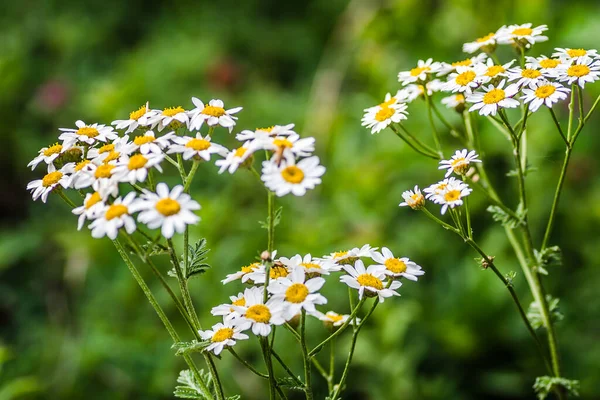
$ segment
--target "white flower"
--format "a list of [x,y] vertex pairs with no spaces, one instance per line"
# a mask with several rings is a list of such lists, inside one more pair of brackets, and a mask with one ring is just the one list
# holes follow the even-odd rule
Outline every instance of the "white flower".
[[386,247],[382,247],[382,252],[373,252],[373,260],[380,266],[384,268],[384,274],[394,277],[403,277],[413,281],[417,281],[417,277],[422,275],[425,273],[419,265],[405,257],[401,258],[394,257],[393,253]]
[[449,75],[448,80],[443,86],[443,90],[446,91],[456,92],[470,94],[475,89],[480,86],[479,77],[483,75],[486,69],[486,67],[482,64],[478,64],[472,67],[460,66],[456,68],[456,72]]
[[294,128],[294,124],[289,124],[281,126],[276,125],[266,128],[258,128],[254,131],[250,130],[244,130],[236,135],[236,139],[239,141],[245,141],[250,140],[261,139],[267,136],[283,136],[295,134],[297,133],[292,130]]
[[523,95],[521,98],[524,103],[529,103],[529,110],[533,112],[537,111],[541,105],[545,105],[549,108],[551,108],[553,104],[558,102],[567,98],[570,91],[570,89],[565,87],[558,83],[546,81],[543,81],[529,85],[529,88],[522,88]]
[[138,150],[141,154],[157,153],[161,153],[165,149],[171,144],[170,140],[175,136],[175,132],[170,132],[157,138],[153,131],[147,131],[142,135],[133,137],[134,150]]
[[91,220],[97,218],[99,213],[105,209],[105,201],[106,199],[101,196],[99,192],[95,192],[91,193],[87,193],[85,197],[84,201],[82,205],[72,210],[72,214],[79,215],[78,222],[78,230],[81,230],[86,219]]
[[464,60],[451,63],[444,63],[446,62],[441,63],[441,67],[439,73],[438,71],[438,76],[442,76],[454,71],[459,67],[472,67],[479,64],[484,62],[488,57],[486,53],[480,53],[480,54]]
[[489,33],[489,34],[477,39],[472,42],[464,43],[462,48],[463,52],[470,53],[474,53],[484,48],[489,48],[489,49],[493,48],[496,44],[496,33]]
[[189,120],[188,112],[180,106],[176,107],[170,107],[166,108],[162,111],[158,110],[153,110],[149,111],[139,119],[140,124],[149,126],[153,129],[157,128],[159,132],[160,132],[170,125],[172,129],[176,129],[182,126],[188,126]]
[[331,262],[338,265],[352,264],[357,260],[362,257],[372,258],[372,253],[378,249],[376,248],[372,248],[369,244],[365,244],[360,248],[357,247],[346,251],[340,251],[332,253],[328,256],[324,256],[323,259]]
[[175,144],[171,145],[168,151],[169,154],[176,153],[181,153],[184,160],[188,160],[194,157],[200,158],[209,161],[212,154],[217,154],[225,156],[227,153],[227,149],[221,145],[211,142],[211,137],[207,135],[203,138],[199,131],[194,138],[186,136],[182,137],[175,136],[171,139]]
[[467,97],[466,101],[470,103],[474,103],[474,105],[470,107],[469,112],[479,110],[480,114],[485,116],[490,115],[496,115],[499,109],[504,108],[514,108],[519,106],[519,101],[512,98],[519,90],[517,85],[510,85],[504,90],[505,79],[496,86],[490,85],[488,87],[484,87],[484,92],[477,92],[472,94]]
[[48,165],[52,164],[57,158],[70,148],[58,143],[54,143],[56,144],[50,146],[41,148],[39,151],[39,153],[27,166],[34,170],[39,163],[44,162]]
[[[248,281],[255,285],[264,284],[265,282],[265,277],[266,265],[261,264],[256,268],[254,269],[241,279],[244,281],[244,277]],[[288,277],[291,271],[289,268],[282,264],[275,262],[269,269],[269,278],[270,282],[273,281]]]
[[546,80],[541,71],[536,69],[531,68],[527,68],[523,69],[518,67],[508,70],[508,81],[511,82],[517,80],[516,85],[520,87],[525,86],[536,83]]
[[220,167],[219,173],[223,173],[226,169],[229,173],[233,174],[238,168],[241,165],[254,153],[256,149],[250,142],[246,142],[240,147],[236,149],[232,150],[226,155],[224,159],[217,160],[215,163],[216,166]]
[[83,121],[79,120],[75,123],[78,129],[64,128],[59,128],[63,133],[60,134],[59,139],[63,141],[63,147],[69,147],[79,142],[89,144],[87,145],[92,145],[97,142],[105,142],[116,139],[118,136],[112,127],[99,124],[86,125]]
[[149,153],[145,155],[141,154],[136,154],[130,157],[126,156],[123,157],[117,162],[116,167],[113,172],[115,179],[120,182],[128,182],[132,184],[145,181],[148,174],[148,170],[153,167],[162,173],[162,169],[160,165],[164,158],[163,154]]
[[443,180],[437,183],[431,185],[423,190],[426,193],[425,198],[427,199],[431,199],[435,196],[442,194],[446,189],[448,186],[449,182],[450,182],[456,179],[454,177],[450,177]]
[[277,261],[285,266],[292,271],[299,268],[304,270],[306,274],[310,276],[317,275],[328,275],[332,272],[341,270],[339,266],[327,260],[314,258],[309,253],[303,257],[299,254],[290,258],[280,257]]
[[272,137],[267,138],[263,145],[257,144],[257,147],[266,149],[274,152],[277,159],[285,158],[288,162],[292,162],[297,158],[306,157],[310,156],[315,149],[314,145],[316,140],[312,137],[302,138],[296,134],[291,135]]
[[438,72],[442,64],[438,62],[433,62],[433,58],[430,58],[425,61],[419,60],[416,67],[408,71],[403,71],[398,74],[398,80],[405,86],[410,83],[419,82],[427,80],[428,75],[434,73]]
[[600,78],[600,61],[587,57],[579,58],[573,65],[561,64],[557,72],[556,77],[560,82],[567,82],[569,85],[576,84],[583,88],[587,82],[594,82]]
[[465,97],[461,92],[457,94],[445,97],[441,100],[441,103],[445,105],[446,107],[450,109],[454,109],[465,104]]
[[544,76],[548,78],[555,77],[557,71],[561,64],[568,62],[564,60],[554,58],[550,58],[543,56],[537,58],[526,56],[526,62],[525,67],[529,69],[539,69]]
[[267,188],[280,197],[290,193],[296,196],[302,196],[306,193],[307,189],[312,189],[317,185],[321,183],[321,177],[325,172],[325,167],[319,165],[319,158],[315,156],[300,160],[297,164],[290,163],[286,160],[282,160],[279,166],[271,160],[264,161],[261,178]]
[[418,210],[422,209],[425,205],[425,199],[418,186],[414,186],[414,190],[403,191],[402,196],[405,202],[400,203],[399,206],[408,206],[414,210]]
[[214,316],[223,316],[224,321],[229,321],[238,318],[241,314],[232,307],[237,306],[245,306],[246,302],[245,293],[249,291],[256,290],[263,292],[263,288],[255,287],[251,287],[246,289],[244,293],[240,293],[236,296],[229,296],[231,303],[229,304],[222,304],[212,308],[211,313]]
[[70,185],[69,169],[64,167],[58,170],[57,171],[53,164],[48,164],[48,173],[41,179],[31,181],[27,186],[27,190],[31,190],[33,200],[37,200],[39,197],[45,203],[50,192],[59,186],[63,188],[68,188]]
[[563,60],[568,61],[576,61],[581,59],[585,57],[592,58],[600,58],[600,56],[595,49],[589,50],[582,49],[560,48],[555,48],[556,52],[552,54],[552,57],[557,57]]
[[325,282],[325,279],[318,277],[306,280],[306,276],[304,270],[300,268],[295,268],[287,277],[271,281],[268,286],[268,290],[272,295],[273,300],[282,300],[286,306],[285,317],[289,321],[303,309],[310,313],[316,312],[315,305],[327,304],[327,299],[317,292],[321,289]]
[[245,306],[234,306],[234,308],[241,316],[235,321],[241,321],[237,325],[243,330],[251,328],[254,334],[260,336],[268,336],[271,331],[271,325],[283,325],[286,321],[284,317],[285,306],[283,301],[271,298],[265,304],[263,301],[263,290],[257,290],[245,293],[246,302]]
[[190,126],[190,130],[195,130],[200,129],[205,121],[209,127],[219,125],[230,130],[228,131],[231,132],[236,123],[237,117],[232,116],[241,110],[242,110],[242,107],[237,107],[229,110],[225,110],[223,101],[216,99],[211,100],[206,106],[199,98],[193,97],[192,100],[196,108],[190,111],[191,119]]
[[[107,191],[111,194],[115,194],[115,189],[117,182],[114,176],[114,170],[116,166],[113,164],[102,164],[98,165],[92,162],[84,162],[89,160],[84,160],[73,167],[72,186],[76,189],[81,189],[91,187],[96,191],[100,191],[102,196],[105,196]],[[118,186],[116,190],[118,191]]]
[[215,355],[219,355],[225,347],[231,347],[235,345],[237,340],[244,340],[249,338],[249,336],[243,333],[241,333],[242,329],[230,321],[224,321],[224,323],[218,323],[213,326],[211,330],[199,330],[198,333],[203,340],[209,340],[211,343],[203,350],[208,352],[212,351]]
[[[324,314],[318,311],[310,315],[312,315],[316,317],[327,325],[330,325],[334,327],[339,327],[346,323],[350,317],[350,315],[342,315],[332,311],[329,311]],[[360,318],[356,317],[356,324],[360,323]],[[352,325],[355,321],[350,321],[349,324]]]
[[[454,208],[463,204],[462,198],[467,196],[473,191],[468,185],[461,181],[452,177],[439,183],[438,184],[437,192],[434,191],[430,198],[433,201],[438,204],[442,204],[441,214],[444,215],[448,207]],[[441,190],[439,189],[440,185],[445,183],[445,187]]]
[[385,298],[400,295],[395,291],[403,284],[395,279],[387,288],[387,282],[385,282],[386,275],[383,268],[377,265],[371,265],[366,270],[362,260],[357,260],[354,266],[346,265],[342,268],[350,275],[345,275],[340,277],[340,281],[352,288],[358,290],[360,300],[364,296],[371,297],[378,296],[380,302],[384,302]]
[[[405,87],[399,90],[393,98],[396,99],[396,103],[410,103],[418,98],[423,95],[424,91],[423,85],[410,84]],[[432,91],[428,91],[428,95],[432,95],[433,93]],[[427,83],[428,87],[431,82],[430,82]],[[376,108],[380,106],[376,106],[371,108]]]
[[263,265],[257,262],[256,262],[249,265],[241,267],[240,270],[232,274],[228,274],[225,279],[221,281],[224,285],[235,280],[241,279],[242,283],[248,282],[249,278],[249,274],[258,269]]
[[140,123],[140,119],[145,122],[145,118],[143,118],[149,111],[149,106],[148,101],[146,104],[141,106],[138,110],[132,111],[129,115],[129,119],[125,120],[116,120],[111,123],[111,125],[115,125],[115,128],[119,130],[127,128],[125,134],[131,133],[135,130],[140,126],[144,126]]
[[496,78],[508,76],[508,70],[515,61],[515,59],[505,64],[501,65],[495,65],[493,58],[488,58],[485,64],[481,64],[486,67],[483,73],[477,77],[478,81],[481,83],[487,83]]
[[118,236],[118,231],[121,227],[125,227],[126,233],[131,234],[136,230],[136,223],[131,215],[139,210],[139,203],[135,202],[136,192],[130,192],[122,200],[119,196],[111,205],[105,205],[104,209],[97,214],[95,219],[89,226],[93,238],[101,238],[106,236],[113,240]]
[[[365,126],[370,129],[372,134],[377,133],[386,128],[393,122],[398,123],[402,120],[407,119],[408,112],[406,104],[397,102],[396,98],[391,98],[377,106],[365,109],[365,113],[361,121],[363,126]],[[393,104],[389,102],[393,100]]]
[[146,190],[142,195],[139,208],[141,211],[138,217],[138,221],[146,224],[151,229],[155,229],[161,227],[161,232],[164,237],[171,238],[175,232],[180,233],[184,233],[186,225],[199,223],[200,218],[192,212],[201,208],[197,202],[191,199],[190,195],[183,192],[183,185],[175,186],[169,193],[169,189],[166,184],[161,182],[156,187],[156,193]]
[[532,23],[528,23],[520,25],[514,25],[504,26],[499,29],[496,34],[497,36],[497,42],[501,44],[523,43],[527,49],[536,43],[548,40],[547,36],[541,34],[548,29],[546,24],[532,28]]
[[459,175],[464,175],[468,171],[470,163],[477,162],[482,162],[478,158],[478,156],[475,151],[469,151],[466,149],[461,150],[457,150],[450,160],[444,160],[440,161],[440,165],[438,169],[447,169],[445,177],[450,176],[453,172]]
[[114,162],[123,156],[126,156],[132,153],[135,149],[135,145],[129,141],[129,137],[126,135],[116,139],[110,143],[105,144],[98,148],[90,148],[87,154],[87,158],[97,164]]

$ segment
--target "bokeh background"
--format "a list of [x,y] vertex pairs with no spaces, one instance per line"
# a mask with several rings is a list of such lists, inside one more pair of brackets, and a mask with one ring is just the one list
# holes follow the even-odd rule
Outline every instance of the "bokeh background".
[[[417,184],[425,186],[442,177],[435,164],[414,154],[388,130],[374,136],[359,125],[363,108],[379,103],[386,92],[398,90],[397,72],[431,56],[444,61],[462,60],[461,45],[509,23],[549,24],[550,42],[534,46],[533,54],[550,54],[553,47],[598,47],[600,7],[597,1],[444,1],[422,0],[388,1],[327,0],[282,2],[274,0],[218,1],[4,1],[0,15],[0,162],[1,168],[0,229],[0,399],[171,399],[176,377],[184,362],[173,355],[168,335],[110,243],[76,230],[76,217],[53,195],[47,204],[32,201],[24,186],[40,174],[25,168],[40,147],[54,142],[60,127],[71,127],[76,119],[110,123],[149,100],[152,107],[191,106],[190,97],[223,99],[229,107],[240,106],[239,129],[295,122],[300,133],[317,137],[317,153],[328,170],[320,187],[303,198],[283,198],[283,220],[275,235],[279,254],[311,253],[316,256],[366,243],[388,247],[419,262],[428,273],[418,282],[403,285],[402,297],[384,303],[362,333],[345,399],[531,399],[533,379],[545,372],[507,293],[490,272],[479,269],[473,251],[418,213],[398,207],[402,191]],[[600,212],[598,162],[600,117],[594,116],[583,133],[572,160],[552,242],[562,247],[566,262],[546,279],[548,291],[559,298],[565,317],[557,329],[566,377],[581,379],[582,398],[600,398],[600,313],[598,254]],[[220,285],[219,279],[251,261],[265,247],[266,233],[257,222],[266,218],[265,192],[248,172],[219,176],[213,164],[202,167],[191,191],[202,205],[202,222],[190,231],[193,238],[207,237],[213,269],[190,285],[204,325],[215,323],[208,310],[242,287]],[[562,158],[561,141],[545,111],[530,119],[530,161],[536,169],[528,179],[534,237],[539,245]],[[520,271],[499,225],[493,223],[482,194],[472,195],[475,235],[503,271]],[[488,168],[505,199],[514,205],[515,181],[504,175],[511,167],[506,139],[483,123],[481,127]],[[264,385],[226,354],[219,363],[229,395],[239,393],[246,399],[264,399]],[[421,100],[410,105],[410,129],[430,141],[430,132]],[[331,282],[326,290],[333,308],[344,311],[346,290]],[[261,366],[257,342],[240,343],[240,352]],[[186,330],[164,293],[154,282],[153,286],[183,334]],[[521,273],[515,284],[525,303],[531,300]],[[294,348],[284,356],[300,372],[301,361]],[[598,84],[586,88],[586,105],[600,92]],[[460,146],[446,132],[443,143],[448,152]],[[311,328],[314,344],[325,334],[316,322]],[[293,342],[282,333],[277,340],[282,347]],[[222,132],[217,141],[231,145],[231,138]],[[348,346],[348,336],[339,341],[340,350]],[[316,398],[325,397],[322,381]],[[564,119],[566,104],[557,110]]]

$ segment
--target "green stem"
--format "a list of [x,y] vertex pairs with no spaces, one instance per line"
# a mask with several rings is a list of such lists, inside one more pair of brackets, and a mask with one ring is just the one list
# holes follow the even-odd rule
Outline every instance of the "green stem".
[[[395,125],[390,125],[390,127],[398,137],[399,137],[412,148],[416,152],[429,158],[432,158],[439,161],[440,157],[434,152],[429,152],[429,150],[423,150],[419,148],[414,144],[407,138],[397,129]],[[422,146],[426,146],[417,139],[413,137],[415,136],[410,136],[416,139],[416,143],[420,143]],[[403,129],[404,132],[408,132],[407,131]]]
[[267,337],[260,337],[259,339],[261,346],[266,367],[268,372],[269,386],[269,399],[274,400],[276,395],[275,396],[276,386],[277,386],[273,368],[271,356],[271,352],[269,346]]
[[555,192],[553,201],[549,217],[544,236],[541,247],[542,250],[546,248],[550,239],[556,215],[557,208],[560,198],[568,166],[572,151],[573,148],[567,147],[565,152],[565,156],[563,162]]
[[252,372],[256,375],[262,378],[267,379],[269,378],[269,376],[260,372],[250,364],[239,356],[233,349],[234,348],[229,347],[228,349],[231,354],[241,363]]
[[567,138],[564,134],[559,122],[555,114],[554,110],[550,107],[548,109],[557,128],[557,129],[563,140],[567,146],[568,147],[570,147],[570,144]]
[[294,380],[296,384],[300,386],[304,386],[304,383],[296,376],[294,374],[281,358],[275,350],[272,350],[271,354],[278,362],[284,369],[289,376]]
[[185,193],[189,193],[190,188],[194,178],[196,172],[200,164],[200,161],[196,160],[194,160],[190,171],[184,181],[184,191]]
[[426,84],[424,87],[423,93],[425,98],[428,111],[428,118],[432,128],[433,137],[436,149],[439,157],[443,159],[443,154],[440,142],[439,135],[435,126],[435,123],[433,119],[432,107],[431,102],[431,98],[427,92]]
[[468,196],[464,200],[466,218],[467,226],[467,234],[468,238],[472,239],[473,235],[471,223],[471,217],[469,207],[469,203]]
[[570,141],[572,130],[574,114],[575,92],[575,90],[576,84],[572,84],[571,89],[571,97],[568,108],[569,110],[568,126],[567,133],[567,140]]
[[175,251],[174,245],[171,239],[167,239],[168,249],[169,247],[169,253],[174,270],[175,270],[177,279],[183,299],[184,303],[189,315],[193,322],[196,329],[201,329],[201,325],[199,321],[198,317],[193,304],[190,293],[185,282],[186,280],[183,274],[182,268]]
[[300,331],[301,339],[301,345],[303,358],[305,387],[305,392],[306,400],[312,400],[313,398],[312,388],[311,381],[311,364],[309,358],[308,351],[306,343],[306,311],[302,308],[301,317],[301,333]]
[[461,132],[457,131],[445,118],[442,113],[441,113],[437,107],[434,102],[430,102],[433,111],[437,117],[442,123],[450,132],[453,136],[461,138],[463,136]]
[[435,222],[439,224],[444,228],[453,232],[460,235],[461,234],[460,230],[453,226],[444,222],[435,216],[428,210],[426,208],[422,208],[421,211],[423,211],[427,217],[431,219]]
[[329,372],[329,378],[327,382],[328,384],[328,391],[330,394],[333,390],[333,382],[335,375],[335,346],[336,342],[335,338],[331,340],[330,347]]
[[71,200],[65,195],[62,189],[59,188],[53,192],[56,193],[64,200],[66,204],[67,204],[72,208],[77,208],[78,206]]

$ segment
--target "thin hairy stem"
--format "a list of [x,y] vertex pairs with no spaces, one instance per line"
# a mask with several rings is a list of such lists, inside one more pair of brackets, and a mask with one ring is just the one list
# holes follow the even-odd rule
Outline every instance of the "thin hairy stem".
[[[428,150],[428,146],[425,145],[415,137],[410,134],[404,129],[401,130],[406,133],[403,134],[393,123],[390,127],[398,137],[399,137],[415,151],[420,154],[432,159],[438,160],[441,158],[433,151]],[[405,137],[404,134],[408,136],[414,140],[418,144],[413,144],[409,138]],[[401,123],[398,125],[402,127]]]

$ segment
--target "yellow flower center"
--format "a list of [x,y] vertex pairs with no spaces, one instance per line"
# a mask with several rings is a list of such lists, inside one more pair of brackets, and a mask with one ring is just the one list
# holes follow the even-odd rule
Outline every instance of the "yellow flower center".
[[487,35],[477,39],[476,42],[480,43],[488,41],[492,38],[493,38],[495,34],[494,33],[490,33]]
[[119,204],[115,204],[110,206],[105,215],[106,220],[111,220],[115,218],[117,218],[123,215],[128,213],[128,209],[125,205]]
[[374,288],[378,290],[382,290],[383,288],[383,284],[381,280],[374,276],[368,273],[358,275],[357,280],[358,282],[361,286],[365,286]]
[[89,160],[84,160],[76,164],[75,169],[76,172],[80,171],[87,165],[92,161]]
[[541,76],[541,72],[537,70],[531,69],[523,69],[521,73],[522,77],[533,79],[538,77]]
[[388,107],[396,102],[398,100],[394,97],[391,97],[390,99],[380,104],[380,107]]
[[321,266],[315,263],[300,263],[299,265],[305,268],[306,269],[322,269]]
[[242,147],[235,149],[235,153],[234,156],[239,158],[243,157],[247,150],[247,148]]
[[232,338],[234,333],[233,329],[227,327],[219,329],[215,332],[211,339],[212,342],[222,342],[228,340]]
[[105,153],[106,152],[112,152],[114,149],[114,144],[107,144],[102,146],[98,149],[98,153],[101,154]]
[[42,184],[44,187],[48,187],[58,183],[61,178],[63,177],[63,173],[59,171],[53,171],[55,172],[51,172],[44,176],[42,180]]
[[333,258],[339,258],[344,257],[348,255],[348,251],[338,251],[333,253]]
[[258,128],[255,130],[260,131],[261,131],[269,133],[271,133],[274,127],[275,126],[271,126],[271,127],[262,128]]
[[497,88],[495,88],[486,93],[483,98],[483,102],[486,104],[496,104],[506,98],[505,92],[504,90]]
[[385,261],[385,265],[388,270],[395,274],[398,274],[406,272],[407,268],[406,264],[401,260],[397,258],[390,258],[386,260]]
[[85,209],[89,209],[90,208],[101,201],[102,199],[99,193],[98,192],[94,192],[88,199],[85,203],[84,205]]
[[541,67],[546,69],[555,68],[560,64],[561,64],[561,61],[557,59],[544,59],[539,62],[539,63]]
[[162,115],[169,117],[172,117],[180,113],[182,113],[186,111],[180,106],[176,106],[178,107],[173,107],[165,108],[162,113]]
[[103,163],[108,163],[111,161],[117,160],[120,156],[120,152],[112,151],[104,158]]
[[203,151],[209,149],[211,145],[211,142],[207,140],[203,139],[192,139],[186,143],[185,147],[191,148],[196,151]]
[[59,154],[62,150],[62,145],[57,143],[53,145],[44,150],[43,154],[47,157],[55,154]]
[[461,192],[458,190],[451,190],[444,194],[444,197],[445,201],[450,202],[454,201],[459,200],[461,196]]
[[298,283],[294,283],[286,289],[285,297],[286,301],[297,304],[301,303],[305,300],[309,293],[309,291],[305,284]]
[[423,67],[417,67],[410,70],[410,74],[411,76],[416,77],[420,75],[421,73],[429,71],[431,68],[427,66]]
[[142,155],[138,154],[131,157],[128,164],[128,169],[131,170],[135,170],[143,168],[147,163],[148,159]]
[[588,66],[584,65],[573,65],[569,67],[567,71],[567,75],[573,77],[581,77],[586,75],[590,73],[590,69]]
[[582,49],[568,49],[567,52],[568,55],[573,58],[578,57],[582,57],[586,55],[587,54],[586,50]]
[[207,104],[201,113],[207,115],[215,117],[219,117],[225,115],[225,110],[223,109],[225,108],[208,105]]
[[454,62],[450,65],[453,67],[464,66],[468,66],[472,64],[472,61],[469,57],[468,59],[461,61]]
[[535,93],[536,97],[541,98],[546,98],[553,94],[556,90],[556,87],[552,85],[546,85],[538,87],[535,91]]
[[380,122],[384,121],[388,119],[394,115],[394,109],[391,108],[387,106],[383,107],[381,107],[381,109],[376,113],[375,118],[376,120]]
[[245,317],[259,323],[268,323],[271,318],[271,313],[268,307],[259,303],[248,308],[246,312]]
[[245,298],[243,297],[239,299],[232,302],[232,305],[237,306],[241,306],[241,307],[245,306],[246,302]]
[[293,143],[287,139],[283,138],[277,138],[273,140],[273,144],[278,147],[285,148],[291,148],[293,147]]
[[457,76],[455,80],[457,84],[461,86],[465,86],[472,82],[476,77],[476,73],[472,71],[465,71]]
[[271,279],[276,279],[285,277],[289,275],[289,272],[286,267],[282,266],[275,265],[270,268],[269,275]]
[[99,179],[104,178],[110,178],[112,174],[112,170],[114,169],[114,165],[106,164],[104,164],[97,167],[95,173],[95,178]]
[[451,166],[454,167],[461,164],[465,163],[465,158],[461,157],[454,159],[451,162]]
[[333,322],[339,322],[343,320],[343,316],[338,314],[325,314],[326,318],[327,318]]
[[151,136],[136,136],[133,141],[135,145],[140,146],[144,144],[150,143],[154,141],[155,141],[155,137]]
[[524,36],[531,35],[533,32],[534,31],[530,28],[518,28],[512,31],[513,36],[514,35],[519,36]]
[[465,100],[465,98],[463,94],[457,94],[455,97],[455,101],[461,103],[463,103]]
[[76,132],[76,134],[82,136],[86,136],[89,138],[94,138],[99,135],[99,131],[95,128],[86,126],[86,127],[79,128]]
[[130,113],[129,118],[136,121],[140,118],[147,112],[147,108],[146,105],[143,105],[137,110]]
[[304,173],[301,169],[296,166],[288,166],[281,171],[281,174],[284,180],[290,183],[297,184],[303,181],[304,179]]
[[500,65],[493,65],[488,68],[485,74],[486,76],[490,77],[494,77],[497,75],[506,71],[504,67]]
[[253,263],[247,266],[243,266],[241,269],[241,273],[242,271],[245,275],[246,274],[251,272],[260,266],[260,264],[258,263]]
[[180,212],[181,206],[177,201],[170,198],[165,198],[158,201],[155,206],[156,210],[161,214],[166,217],[171,216],[176,214]]

